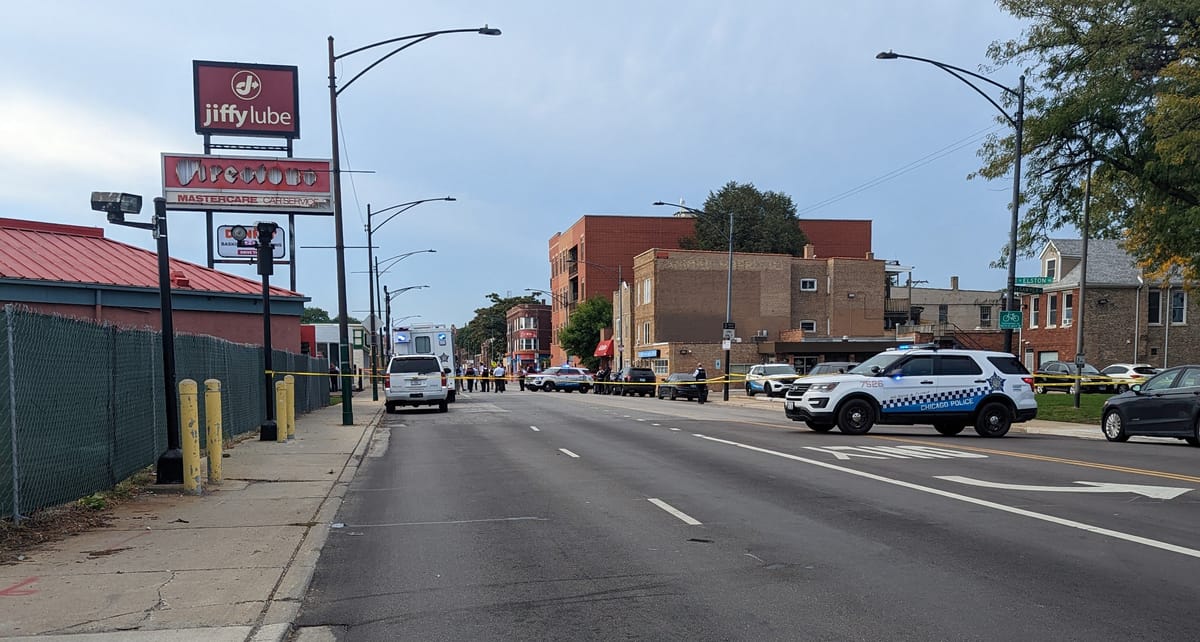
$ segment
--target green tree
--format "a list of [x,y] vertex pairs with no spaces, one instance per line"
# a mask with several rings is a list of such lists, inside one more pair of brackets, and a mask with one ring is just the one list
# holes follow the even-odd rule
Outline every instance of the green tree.
[[696,214],[694,236],[683,239],[682,246],[687,249],[726,251],[729,246],[729,215],[733,213],[733,239],[735,251],[753,253],[776,253],[800,256],[808,240],[799,226],[795,205],[790,196],[778,192],[758,190],[753,184],[730,181],[715,193],[710,192],[702,208],[705,214]]
[[[1126,237],[1126,246],[1146,269],[1163,270],[1178,264],[1193,281],[1200,272],[1200,168],[1200,120],[1197,99],[1200,94],[1200,4],[1192,0],[997,0],[1002,9],[1029,24],[1019,39],[993,43],[988,53],[994,64],[1026,66],[1029,79],[1025,115],[1023,212],[1017,248],[1029,257],[1050,233],[1065,226],[1081,226],[1082,186],[1088,165],[1093,165],[1091,227],[1097,237]],[[1012,170],[1013,138],[1011,131],[990,138],[979,151],[984,164],[977,174],[990,179],[1003,177]],[[1004,96],[1008,107],[1014,107],[1012,96]]]
[[318,307],[310,307],[306,306],[302,308],[301,321],[302,324],[331,323],[333,322],[326,310]]
[[596,370],[599,364],[599,359],[592,356],[599,342],[601,330],[612,326],[613,320],[612,301],[602,296],[596,296],[587,299],[579,304],[571,315],[568,323],[559,329],[559,346],[569,355],[577,355],[582,363],[591,370]]
[[491,354],[496,355],[505,353],[507,327],[505,316],[509,309],[520,304],[540,302],[536,296],[528,295],[513,297],[502,297],[496,293],[489,293],[486,297],[492,305],[476,309],[473,319],[457,330],[455,339],[457,348],[468,355],[480,354],[484,342],[491,340]]

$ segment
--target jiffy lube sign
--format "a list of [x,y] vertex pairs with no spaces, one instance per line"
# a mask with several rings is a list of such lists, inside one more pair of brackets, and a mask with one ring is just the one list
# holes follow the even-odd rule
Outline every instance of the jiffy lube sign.
[[298,98],[298,72],[295,66],[270,65],[251,63],[200,61],[193,61],[195,116],[195,131],[200,134],[237,135],[299,138]]

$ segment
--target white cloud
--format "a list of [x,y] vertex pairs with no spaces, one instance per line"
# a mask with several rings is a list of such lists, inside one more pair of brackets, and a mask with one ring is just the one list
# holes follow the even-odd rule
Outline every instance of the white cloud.
[[0,93],[0,139],[0,195],[7,199],[46,204],[49,197],[61,202],[63,192],[84,192],[111,187],[130,191],[140,189],[147,193],[157,193],[159,182],[158,158],[161,152],[182,148],[186,143],[178,136],[167,135],[146,120],[102,106],[89,106],[81,99],[64,99],[20,89],[7,89]]

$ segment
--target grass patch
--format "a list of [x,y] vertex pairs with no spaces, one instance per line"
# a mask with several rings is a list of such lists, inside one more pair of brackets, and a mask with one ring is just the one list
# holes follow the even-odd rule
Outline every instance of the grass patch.
[[1074,408],[1074,395],[1054,392],[1036,395],[1038,406],[1038,419],[1099,425],[1103,404],[1111,395],[1104,393],[1088,393],[1080,395],[1080,408]]

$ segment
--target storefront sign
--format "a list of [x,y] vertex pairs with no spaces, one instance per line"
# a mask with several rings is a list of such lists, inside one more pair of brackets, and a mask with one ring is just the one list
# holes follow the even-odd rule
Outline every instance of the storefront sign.
[[[217,250],[218,256],[228,258],[257,258],[258,229],[252,225],[243,225],[246,233],[245,245],[239,245],[238,241],[232,236],[232,230],[234,226],[225,225],[217,227]],[[283,259],[286,254],[285,233],[282,227],[276,227],[275,233],[270,242],[273,259]]]
[[660,350],[656,349],[650,350],[641,350],[636,353],[638,358],[656,358],[660,356]]
[[299,138],[298,95],[298,67],[290,66],[193,60],[195,131],[199,134],[207,134]]
[[331,180],[332,165],[330,160],[269,157],[246,157],[174,154],[163,154],[163,171],[164,193],[169,209],[234,212],[266,212],[312,214],[328,214],[333,212]]

